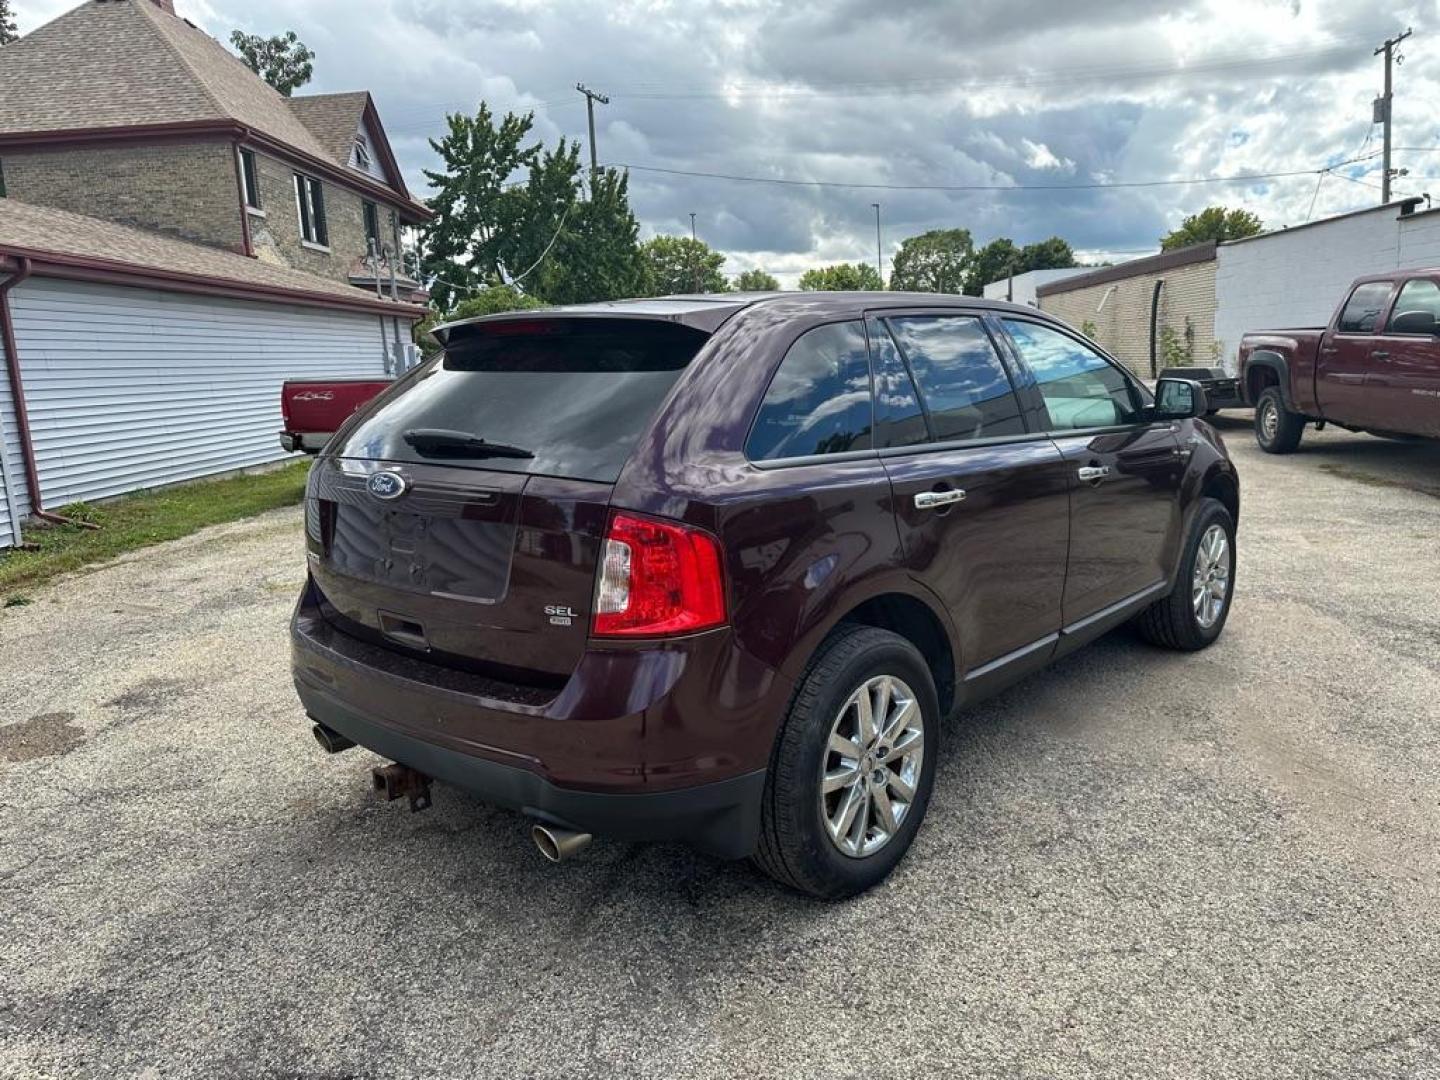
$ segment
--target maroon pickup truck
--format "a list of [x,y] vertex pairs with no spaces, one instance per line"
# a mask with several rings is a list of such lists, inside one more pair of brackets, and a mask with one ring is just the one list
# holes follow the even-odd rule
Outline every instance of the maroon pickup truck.
[[1357,278],[1326,328],[1259,331],[1244,335],[1239,348],[1239,371],[1246,402],[1255,407],[1255,429],[1260,448],[1271,453],[1289,453],[1298,447],[1306,424],[1331,425],[1382,436],[1440,438],[1440,269],[1399,271]]
[[281,406],[284,427],[280,434],[281,445],[286,451],[316,454],[322,450],[338,427],[355,412],[392,384],[393,379],[364,376],[300,380],[288,380],[282,385]]

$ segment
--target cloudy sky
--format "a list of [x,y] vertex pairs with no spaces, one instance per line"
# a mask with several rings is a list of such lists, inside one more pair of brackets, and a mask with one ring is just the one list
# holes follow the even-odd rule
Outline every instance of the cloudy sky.
[[[1367,4],[1349,0],[955,0],[611,0],[605,3],[532,0],[176,0],[177,11],[223,40],[234,27],[267,34],[293,28],[318,55],[312,91],[370,88],[415,192],[445,111],[472,110],[481,98],[498,110],[534,110],[543,139],[585,138],[585,111],[577,80],[611,95],[596,115],[601,161],[630,164],[632,202],[646,234],[688,232],[692,210],[700,237],[728,254],[730,273],[758,265],[790,284],[809,265],[875,257],[874,202],[881,203],[886,263],[901,238],[935,227],[966,226],[980,243],[1002,234],[1024,244],[1057,233],[1091,257],[1118,259],[1145,252],[1186,215],[1214,201],[1247,206],[1273,228],[1378,202],[1380,128],[1370,125],[1383,68],[1372,50],[1385,38],[1413,25],[1396,81],[1396,145],[1440,147],[1440,4],[1433,0]],[[1397,193],[1440,192],[1440,154],[1404,149],[1395,164],[1409,170]],[[73,5],[73,0],[17,0],[20,29],[26,31]],[[1101,185],[1294,172],[1303,175],[1242,182],[1138,187]],[[833,185],[763,183],[642,171],[640,167]],[[1314,171],[1364,156],[1320,178]]]

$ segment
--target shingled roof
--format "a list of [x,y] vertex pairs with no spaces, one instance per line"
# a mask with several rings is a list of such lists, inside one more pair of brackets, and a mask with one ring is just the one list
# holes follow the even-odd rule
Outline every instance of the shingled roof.
[[339,164],[349,167],[354,139],[360,127],[369,99],[367,91],[309,95],[287,99],[287,106],[314,136],[330,158]]
[[[348,167],[350,146],[370,97],[365,91],[286,99],[218,41],[152,0],[88,0],[0,50],[0,135],[12,135],[228,121],[249,128],[310,157]],[[396,172],[390,185],[409,201],[402,178]]]
[[387,301],[345,283],[220,249],[70,212],[0,198],[0,257],[28,256],[39,263],[52,263],[76,277],[115,275],[153,279],[162,286],[211,284],[215,290],[338,306],[383,310],[406,317],[418,317],[423,309],[414,305]]

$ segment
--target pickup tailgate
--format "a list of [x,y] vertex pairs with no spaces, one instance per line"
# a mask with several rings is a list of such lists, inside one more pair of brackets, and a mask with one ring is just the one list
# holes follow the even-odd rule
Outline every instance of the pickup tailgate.
[[349,417],[390,385],[391,379],[366,377],[304,380],[288,380],[282,385],[281,406],[285,430],[294,434],[333,433]]

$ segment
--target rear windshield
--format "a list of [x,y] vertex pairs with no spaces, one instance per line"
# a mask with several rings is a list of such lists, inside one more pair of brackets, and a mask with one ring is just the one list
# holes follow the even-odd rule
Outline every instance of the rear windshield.
[[343,457],[440,464],[613,482],[665,396],[707,338],[703,332],[672,324],[629,320],[557,320],[497,324],[451,345],[417,374],[410,386],[358,426],[337,452]]

